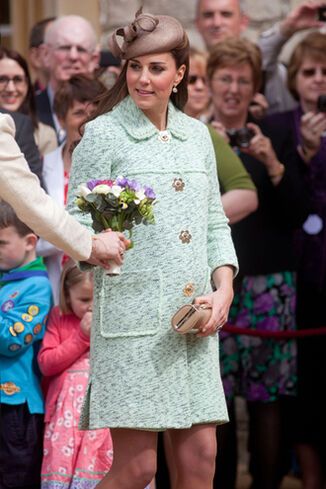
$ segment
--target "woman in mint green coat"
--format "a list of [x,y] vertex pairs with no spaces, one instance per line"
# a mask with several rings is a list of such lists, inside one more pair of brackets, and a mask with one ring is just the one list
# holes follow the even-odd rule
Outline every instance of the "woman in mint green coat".
[[[134,232],[134,248],[126,253],[121,275],[111,278],[99,269],[95,269],[94,320],[91,341],[91,377],[82,415],[82,426],[91,429],[111,427],[114,447],[114,460],[112,469],[99,485],[99,489],[144,488],[155,475],[157,431],[169,430],[178,477],[177,489],[210,489],[214,473],[216,447],[215,426],[228,420],[217,355],[218,341],[216,331],[226,320],[233,295],[232,280],[237,268],[237,262],[218,188],[214,151],[208,131],[204,124],[180,112],[187,98],[188,40],[180,23],[171,17],[137,13],[133,24],[115,33],[125,38],[121,48],[113,34],[111,50],[127,60],[117,83],[100,104],[95,118],[86,125],[84,136],[74,153],[70,185],[70,211],[84,224],[90,226],[90,220],[74,206],[74,195],[78,185],[90,179],[115,178],[120,175],[134,179],[153,188],[157,196],[155,208],[155,225],[137,227]],[[198,303],[207,303],[213,307],[210,319],[197,334],[179,335],[171,329],[171,317],[180,306],[194,300]],[[212,293],[211,280],[215,283],[216,291]]]

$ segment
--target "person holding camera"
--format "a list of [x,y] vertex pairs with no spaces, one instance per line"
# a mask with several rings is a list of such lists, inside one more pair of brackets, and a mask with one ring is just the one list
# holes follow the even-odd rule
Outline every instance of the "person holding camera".
[[[307,169],[306,185],[310,193],[311,206],[308,217],[297,234],[295,243],[298,260],[297,295],[297,315],[298,329],[319,328],[326,325],[325,303],[326,299],[326,122],[326,33],[311,32],[296,47],[289,61],[288,72],[288,87],[293,96],[299,103],[299,107],[292,111],[271,115],[270,122],[281,131],[287,127],[291,127],[291,138],[289,142],[305,160]],[[326,481],[325,463],[326,449],[325,444],[326,432],[324,391],[326,387],[325,376],[325,355],[326,341],[324,335],[314,337],[304,337],[298,341],[298,397],[296,405],[295,441],[305,489],[322,489]]]
[[295,228],[301,225],[308,213],[304,179],[305,165],[300,156],[288,143],[289,130],[281,132],[263,123],[259,127],[251,122],[248,113],[251,100],[259,89],[261,81],[261,55],[258,47],[246,39],[229,38],[219,43],[211,52],[208,60],[207,73],[214,106],[214,126],[227,138],[251,176],[258,192],[259,206],[256,212],[231,226],[234,241],[240,265],[240,276],[236,284],[235,295],[228,322],[239,327],[256,331],[257,336],[239,335],[221,332],[221,363],[223,383],[228,401],[231,423],[220,429],[218,433],[219,453],[215,487],[234,488],[236,477],[236,447],[234,411],[234,397],[239,394],[246,399],[249,413],[249,447],[251,455],[250,469],[253,480],[252,488],[267,489],[278,489],[282,475],[283,441],[282,422],[284,400],[296,394],[296,349],[294,340],[279,340],[258,336],[262,332],[292,331],[296,329],[295,316],[295,267],[292,243]]
[[263,68],[265,75],[265,86],[264,93],[269,103],[268,114],[276,113],[291,110],[297,106],[297,100],[287,88],[286,83],[288,66],[278,60],[283,48],[286,43],[293,43],[293,37],[305,30],[324,28],[326,20],[326,2],[323,0],[306,0],[295,6],[281,22],[274,25],[269,29],[261,33],[258,40],[258,44],[261,50],[263,58]]

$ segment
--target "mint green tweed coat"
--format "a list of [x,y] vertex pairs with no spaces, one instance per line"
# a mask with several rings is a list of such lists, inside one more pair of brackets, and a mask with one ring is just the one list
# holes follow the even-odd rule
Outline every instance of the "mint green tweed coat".
[[158,196],[155,211],[156,225],[137,226],[133,231],[134,248],[126,253],[121,276],[110,277],[101,269],[95,270],[94,317],[91,338],[91,370],[90,381],[81,419],[81,427],[88,428],[117,427],[159,431],[171,428],[186,428],[199,423],[225,423],[228,418],[219,369],[218,337],[199,338],[194,335],[179,335],[171,329],[171,317],[181,305],[191,302],[195,297],[211,291],[210,279],[213,269],[228,264],[237,268],[237,261],[226,218],[222,208],[217,178],[215,157],[209,133],[204,124],[183,114],[170,103],[168,108],[167,141],[128,96],[110,112],[87,124],[84,136],[74,153],[70,184],[69,210],[81,222],[90,227],[90,219],[74,206],[74,194],[79,184],[93,178],[106,179],[122,175],[152,187]]

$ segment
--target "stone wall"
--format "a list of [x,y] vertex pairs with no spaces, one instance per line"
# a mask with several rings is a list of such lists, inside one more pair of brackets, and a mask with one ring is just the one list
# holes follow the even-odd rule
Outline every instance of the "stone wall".
[[[100,22],[103,34],[102,39],[103,46],[106,46],[106,40],[108,35],[116,28],[126,24],[134,18],[134,14],[142,3],[144,7],[144,11],[153,13],[168,14],[174,16],[180,20],[187,30],[192,44],[202,48],[202,42],[194,27],[196,0],[145,0],[141,3],[140,0],[99,0],[100,8]],[[259,32],[271,26],[285,16],[288,11],[296,4],[302,3],[302,0],[243,0],[243,5],[250,19],[250,25],[246,35],[255,41]]]

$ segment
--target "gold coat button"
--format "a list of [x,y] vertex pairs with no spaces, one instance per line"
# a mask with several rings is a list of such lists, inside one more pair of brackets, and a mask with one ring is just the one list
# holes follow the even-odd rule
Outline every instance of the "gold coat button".
[[182,230],[179,235],[179,238],[183,244],[189,244],[192,238],[192,237],[189,231],[187,230]]
[[174,178],[172,185],[176,192],[179,192],[184,190],[185,185],[184,181],[180,178]]
[[189,297],[194,294],[195,290],[195,288],[194,284],[190,282],[191,283],[187,283],[183,289],[183,292],[184,296]]

